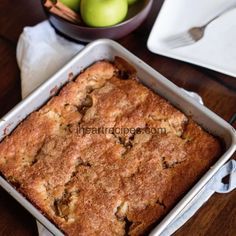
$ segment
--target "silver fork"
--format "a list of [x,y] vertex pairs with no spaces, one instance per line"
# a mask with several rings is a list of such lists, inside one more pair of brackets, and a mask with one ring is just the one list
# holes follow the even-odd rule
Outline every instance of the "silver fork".
[[193,27],[188,30],[188,31],[177,34],[164,39],[165,44],[166,44],[171,48],[175,48],[187,46],[195,43],[202,39],[204,35],[206,27],[212,22],[224,14],[233,9],[236,7],[236,4],[234,4],[234,5],[227,8],[208,21],[203,25],[198,27]]

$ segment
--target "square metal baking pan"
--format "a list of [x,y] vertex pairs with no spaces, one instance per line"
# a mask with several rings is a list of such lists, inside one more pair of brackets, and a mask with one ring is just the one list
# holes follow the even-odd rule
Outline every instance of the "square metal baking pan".
[[[225,147],[225,152],[218,160],[205,174],[197,183],[184,197],[154,229],[150,235],[160,235],[163,231],[181,212],[194,198],[202,189],[211,178],[232,155],[236,148],[236,132],[228,123],[211,111],[198,103],[186,94],[181,91],[181,89],[160,74],[124,48],[117,43],[107,39],[100,39],[92,43],[87,46],[59,71],[14,108],[0,120],[0,141],[7,135],[24,119],[32,112],[39,108],[54,95],[56,91],[64,85],[72,76],[76,76],[84,69],[95,62],[101,60],[113,60],[115,56],[122,57],[136,68],[138,76],[141,82],[165,98],[187,115],[191,116],[194,120],[211,133],[219,137],[224,141]],[[55,235],[63,235],[61,231],[51,222],[34,206],[10,184],[5,179],[0,176],[0,185],[23,206],[40,222],[50,231]]]

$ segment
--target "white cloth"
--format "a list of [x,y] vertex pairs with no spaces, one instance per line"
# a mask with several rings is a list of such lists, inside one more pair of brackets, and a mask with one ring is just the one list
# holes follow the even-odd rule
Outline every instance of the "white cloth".
[[83,45],[78,44],[70,42],[56,34],[55,31],[51,26],[48,21],[45,21],[33,27],[25,27],[24,30],[19,39],[17,47],[17,61],[19,66],[21,70],[21,74],[22,96],[24,98],[42,83],[49,78],[60,68],[82,49]]
[[[47,21],[37,25],[34,27],[26,27],[20,37],[17,47],[17,59],[21,72],[22,96],[24,98],[42,83],[46,80],[74,56],[77,52],[83,48],[83,46],[75,43],[70,42],[57,35],[54,30]],[[236,186],[236,178],[235,174],[236,170],[236,161],[229,161],[205,187],[201,194],[196,197],[196,199],[191,206],[187,209],[171,223],[167,229],[163,232],[162,236],[168,236],[173,233],[191,218],[194,214],[209,198],[214,192],[220,192],[222,193],[232,191]],[[39,223],[37,221],[38,230],[40,236],[53,236],[50,232]],[[203,104],[201,97],[195,93],[181,89],[191,97],[200,103]],[[221,182],[222,177],[231,173],[230,184],[226,185]]]

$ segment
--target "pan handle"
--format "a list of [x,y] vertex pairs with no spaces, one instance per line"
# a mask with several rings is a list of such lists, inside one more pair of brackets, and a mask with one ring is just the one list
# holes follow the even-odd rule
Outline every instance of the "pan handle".
[[[167,227],[161,234],[161,236],[167,236],[171,235],[178,229],[184,225],[198,210],[215,192],[220,193],[227,193],[235,189],[236,187],[236,161],[234,160],[230,160],[230,161],[220,168],[220,169],[203,188],[198,193],[192,200],[176,217]],[[229,183],[227,184],[222,183],[222,178],[229,175]],[[155,234],[150,234],[153,235]]]
[[232,125],[236,122],[236,113],[234,113],[228,122]]

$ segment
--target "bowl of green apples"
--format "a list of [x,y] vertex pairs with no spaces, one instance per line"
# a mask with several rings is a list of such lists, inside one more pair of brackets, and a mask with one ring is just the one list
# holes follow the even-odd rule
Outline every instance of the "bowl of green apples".
[[119,39],[137,29],[146,18],[151,9],[153,0],[42,0],[43,6],[50,22],[55,29],[66,36],[77,41],[88,42],[101,38]]

